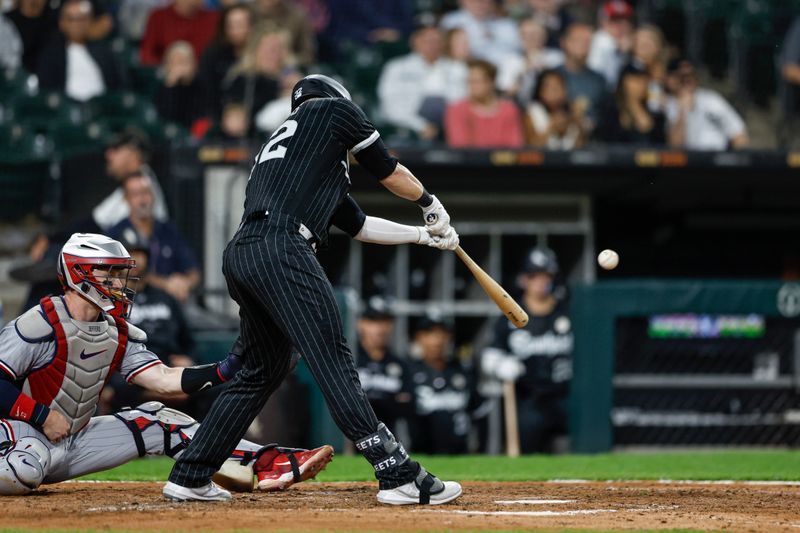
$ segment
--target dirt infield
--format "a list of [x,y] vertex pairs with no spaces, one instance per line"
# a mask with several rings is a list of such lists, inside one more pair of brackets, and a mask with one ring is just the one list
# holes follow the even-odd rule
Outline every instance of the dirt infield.
[[37,493],[22,497],[3,497],[0,504],[0,527],[13,527],[31,530],[42,528],[154,531],[219,531],[244,530],[377,531],[582,529],[659,529],[674,528],[747,531],[800,531],[800,484],[722,484],[631,482],[497,483],[467,482],[464,494],[455,504],[426,508],[414,507],[394,508],[378,505],[375,500],[375,485],[360,483],[307,483],[276,494],[239,494],[231,504],[175,504],[161,500],[161,483],[66,483],[47,487]]

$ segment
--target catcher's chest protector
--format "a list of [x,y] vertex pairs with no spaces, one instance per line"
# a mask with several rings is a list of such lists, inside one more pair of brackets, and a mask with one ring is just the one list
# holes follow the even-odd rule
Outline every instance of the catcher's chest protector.
[[74,434],[86,424],[93,415],[102,390],[109,377],[119,364],[125,352],[128,328],[124,320],[106,315],[105,320],[94,322],[75,321],[70,317],[62,299],[46,297],[41,302],[47,320],[53,328],[56,344],[55,355],[48,365],[31,373],[24,382],[23,391],[37,401],[63,414],[71,424],[70,434]]

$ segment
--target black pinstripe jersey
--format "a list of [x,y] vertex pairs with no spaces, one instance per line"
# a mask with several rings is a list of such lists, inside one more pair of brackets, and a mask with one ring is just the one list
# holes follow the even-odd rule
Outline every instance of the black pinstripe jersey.
[[280,213],[297,217],[320,238],[324,239],[332,216],[350,188],[348,150],[379,179],[386,176],[385,162],[377,168],[369,168],[368,164],[373,158],[362,159],[359,155],[364,149],[372,153],[377,144],[386,153],[376,129],[357,105],[344,98],[315,98],[302,103],[273,134],[257,154],[246,190],[244,217],[259,212]]

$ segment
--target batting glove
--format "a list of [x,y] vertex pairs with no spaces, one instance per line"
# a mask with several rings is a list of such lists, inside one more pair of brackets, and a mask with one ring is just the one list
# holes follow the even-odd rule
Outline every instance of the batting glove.
[[444,236],[450,226],[450,216],[436,196],[432,196],[433,202],[427,207],[422,208],[425,224],[431,234],[436,235]]
[[451,225],[445,235],[433,235],[427,227],[417,227],[419,234],[418,244],[424,245],[441,250],[454,250],[459,244],[459,236]]

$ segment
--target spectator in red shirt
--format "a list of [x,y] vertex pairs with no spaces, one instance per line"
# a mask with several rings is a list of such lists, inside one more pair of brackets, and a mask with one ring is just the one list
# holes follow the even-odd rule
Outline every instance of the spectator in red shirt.
[[498,98],[495,85],[497,70],[491,63],[481,60],[471,60],[467,63],[469,68],[468,81],[468,96],[465,100],[452,104],[447,108],[445,116],[445,129],[447,144],[452,147],[491,148],[508,148],[521,147],[523,143],[523,136],[521,118],[518,108],[509,100],[504,98]]
[[140,49],[140,62],[144,65],[161,65],[165,53],[170,44],[177,41],[186,41],[191,44],[198,59],[215,34],[218,20],[218,12],[207,10],[202,7],[202,0],[174,0],[172,4],[152,12],[148,20]]

